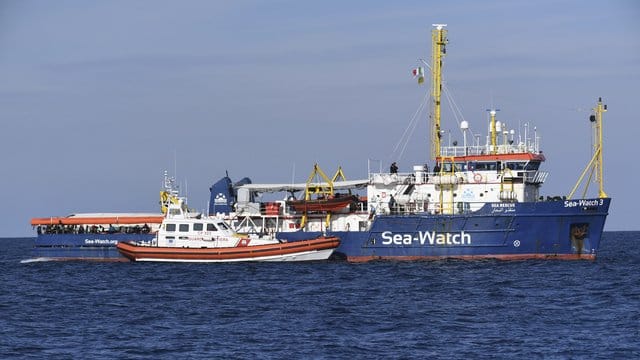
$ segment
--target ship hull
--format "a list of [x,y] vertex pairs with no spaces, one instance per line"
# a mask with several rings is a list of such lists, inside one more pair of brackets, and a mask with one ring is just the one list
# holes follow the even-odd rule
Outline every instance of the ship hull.
[[153,240],[154,234],[126,234],[122,233],[108,234],[99,234],[87,233],[85,234],[39,234],[35,239],[32,251],[32,257],[36,258],[54,260],[73,260],[96,261],[111,261],[115,262],[128,260],[120,254],[116,248],[117,242],[132,241],[138,241],[143,242]]
[[[451,258],[460,259],[481,259],[488,258],[510,260],[535,259],[581,259],[592,260],[596,258],[611,199],[578,200],[523,203],[489,203],[475,213],[452,215],[415,214],[409,215],[384,215],[376,217],[367,231],[327,231],[327,234],[339,237],[342,243],[336,251],[349,261],[358,262],[373,260],[422,260]],[[298,231],[277,233],[278,237],[292,241],[299,238],[312,236],[316,233]]]
[[[442,215],[419,213],[408,215],[377,215],[367,231],[325,231],[327,233],[302,231],[276,233],[277,238],[289,241],[299,241],[324,235],[339,237],[340,243],[334,254],[354,263],[374,260],[391,260],[408,261],[452,258],[457,259],[491,259],[514,260],[531,259],[594,260],[597,255],[610,202],[609,198],[599,199],[536,202],[528,203],[490,203],[478,211],[466,214]],[[48,258],[59,260],[127,261],[116,249],[117,242],[132,241],[149,242],[154,236],[150,234],[39,234],[32,253],[35,258]]]

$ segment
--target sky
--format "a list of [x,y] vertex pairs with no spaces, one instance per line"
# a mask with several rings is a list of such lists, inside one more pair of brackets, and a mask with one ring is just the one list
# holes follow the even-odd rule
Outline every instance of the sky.
[[[425,113],[411,133],[404,152],[395,150],[430,87],[418,85],[410,71],[431,54],[431,31],[433,23],[447,23],[449,43],[444,61],[444,83],[473,131],[486,135],[487,108],[499,108],[498,119],[517,130],[527,123],[535,127],[547,160],[542,168],[550,173],[541,191],[543,195],[567,195],[591,157],[591,130],[588,118],[599,96],[609,106],[604,118],[605,190],[613,199],[605,230],[640,230],[635,214],[640,197],[635,189],[640,167],[629,159],[640,127],[637,105],[640,81],[640,2],[631,0],[453,1],[252,1],[168,1],[0,0],[0,186],[8,203],[0,218],[0,237],[35,236],[29,222],[32,217],[62,216],[78,212],[156,212],[164,170],[176,176],[192,207],[206,209],[210,186],[227,172],[234,181],[246,176],[259,183],[305,182],[315,163],[332,175],[340,165],[348,179],[366,178],[371,158],[386,166],[396,160],[402,172],[429,161],[428,125]],[[442,126],[454,141],[463,139],[448,105],[444,105]]]

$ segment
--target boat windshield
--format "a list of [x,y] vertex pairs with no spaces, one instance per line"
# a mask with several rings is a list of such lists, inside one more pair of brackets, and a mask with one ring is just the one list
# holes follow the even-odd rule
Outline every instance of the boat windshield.
[[216,222],[216,226],[220,229],[225,230],[230,230],[230,228],[226,223],[222,222],[218,222],[217,224]]

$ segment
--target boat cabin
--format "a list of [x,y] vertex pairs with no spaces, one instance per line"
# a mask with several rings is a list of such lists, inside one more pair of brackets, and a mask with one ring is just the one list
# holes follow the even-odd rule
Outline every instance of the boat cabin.
[[221,219],[217,217],[202,217],[201,214],[191,212],[187,207],[184,199],[179,198],[175,203],[169,204],[166,216],[161,225],[157,237],[152,245],[163,247],[181,247],[190,248],[213,247],[232,247],[237,246],[241,241],[246,240],[241,236],[237,234]]

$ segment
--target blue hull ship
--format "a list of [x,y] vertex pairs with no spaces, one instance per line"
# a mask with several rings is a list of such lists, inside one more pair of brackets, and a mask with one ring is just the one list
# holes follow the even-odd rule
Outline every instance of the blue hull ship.
[[[454,258],[462,259],[489,258],[510,260],[531,259],[595,259],[611,199],[588,199],[577,201],[547,201],[532,203],[513,203],[506,207],[501,203],[488,203],[481,209],[471,214],[443,215],[416,214],[412,215],[387,215],[378,217],[367,231],[329,231],[325,233],[341,238],[341,245],[336,251],[350,261],[366,261],[378,259],[405,260]],[[312,234],[303,231],[278,233],[278,237],[292,241]]]
[[[305,214],[297,212],[287,205],[287,201],[267,202],[245,202],[242,193],[256,194],[285,190],[291,192],[302,191],[303,184],[252,184],[245,181],[236,187],[226,176],[211,187],[211,197],[225,198],[228,204],[211,205],[210,211],[226,217],[231,226],[243,232],[272,233],[278,238],[293,241],[323,235],[338,236],[341,242],[335,253],[350,261],[359,262],[379,259],[406,260],[453,258],[463,259],[490,258],[509,260],[530,259],[596,259],[611,198],[597,198],[573,200],[558,197],[528,202],[509,201],[483,203],[476,209],[479,204],[471,202],[454,203],[455,212],[444,208],[437,202],[433,204],[426,202],[418,204],[397,196],[396,205],[389,206],[389,201],[374,203],[364,200],[372,196],[364,197],[339,212],[331,213],[320,211]],[[434,189],[435,185],[423,184],[408,184],[414,188]],[[367,182],[368,194],[379,192],[375,185]],[[498,188],[499,184],[483,184],[481,188]],[[344,186],[343,182],[334,182],[335,187]],[[227,214],[222,209],[232,209]],[[403,188],[408,185],[401,180]],[[463,187],[463,182],[454,187]],[[408,174],[407,179],[415,179]]]
[[[400,173],[396,162],[392,162],[388,172],[369,172],[367,179],[347,181],[340,167],[333,177],[327,176],[317,165],[305,184],[254,184],[247,177],[234,184],[227,175],[212,186],[209,212],[224,216],[237,231],[270,233],[290,241],[325,234],[338,236],[342,242],[336,251],[350,261],[365,261],[379,259],[407,260],[453,258],[485,258],[508,259],[549,258],[562,259],[595,259],[611,200],[603,190],[602,157],[602,116],[607,107],[599,100],[590,119],[596,140],[592,158],[568,196],[542,197],[540,190],[548,174],[540,168],[545,160],[537,133],[526,123],[524,129],[509,129],[497,119],[497,109],[488,109],[488,133],[484,146],[479,143],[480,136],[471,131],[467,121],[460,122],[464,143],[441,144],[440,104],[441,92],[446,89],[441,81],[442,64],[447,42],[445,25],[435,25],[432,36],[434,46],[431,73],[431,161],[436,164],[432,169],[424,164],[414,166],[411,172]],[[598,195],[591,198],[574,199],[573,195],[582,183],[585,195],[592,178],[599,183]],[[288,199],[270,202],[261,201],[263,193],[288,193]],[[350,200],[342,208],[330,207],[322,208],[322,204],[339,197]],[[420,84],[424,82],[424,67],[413,70]],[[470,132],[475,141],[468,143],[466,135]],[[582,181],[590,170],[589,181]],[[353,196],[359,191],[365,194]]]

